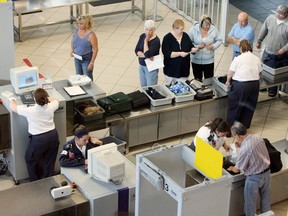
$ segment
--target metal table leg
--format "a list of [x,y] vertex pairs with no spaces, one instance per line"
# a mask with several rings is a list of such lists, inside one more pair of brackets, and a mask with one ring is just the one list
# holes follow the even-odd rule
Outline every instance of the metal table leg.
[[163,17],[158,15],[157,14],[157,4],[158,0],[154,0],[153,3],[153,15],[148,16],[147,19],[151,19],[155,21],[155,22],[163,20]]
[[19,37],[19,41],[22,42],[23,31],[22,30],[22,14],[20,14],[22,13],[18,14],[18,29]]

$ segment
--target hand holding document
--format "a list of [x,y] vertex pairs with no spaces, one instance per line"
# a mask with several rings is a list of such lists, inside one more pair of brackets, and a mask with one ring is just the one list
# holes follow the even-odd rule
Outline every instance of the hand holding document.
[[78,55],[74,53],[73,54],[74,58],[75,58],[82,61],[83,60],[82,56]]
[[158,55],[156,57],[155,55],[153,61],[149,60],[151,59],[145,59],[145,62],[148,69],[148,71],[152,71],[156,69],[163,68],[164,66],[163,60],[162,56]]

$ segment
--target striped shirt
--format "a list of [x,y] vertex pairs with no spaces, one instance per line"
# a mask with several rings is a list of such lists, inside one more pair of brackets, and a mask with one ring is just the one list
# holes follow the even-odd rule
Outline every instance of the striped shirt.
[[243,171],[246,176],[258,174],[263,171],[269,167],[270,163],[269,155],[264,141],[262,137],[258,135],[254,134],[249,134],[242,142],[241,146],[237,155],[237,159],[235,167],[240,170]]

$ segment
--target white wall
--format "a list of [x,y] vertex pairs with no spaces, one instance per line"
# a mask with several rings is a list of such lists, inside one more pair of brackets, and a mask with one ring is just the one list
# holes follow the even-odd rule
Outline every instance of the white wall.
[[0,21],[1,30],[0,37],[0,80],[10,80],[10,74],[9,72],[10,68],[14,67],[15,63],[14,48],[14,43],[13,22],[12,2],[8,2],[4,3],[0,3],[0,12],[1,16]]

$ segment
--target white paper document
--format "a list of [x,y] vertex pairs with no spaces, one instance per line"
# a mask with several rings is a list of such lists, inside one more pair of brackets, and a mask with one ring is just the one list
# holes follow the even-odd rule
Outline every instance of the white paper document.
[[73,54],[74,58],[75,58],[82,61],[83,60],[82,56],[78,55],[74,53]]
[[72,86],[68,87],[64,87],[64,89],[67,93],[68,95],[72,97],[73,96],[75,96],[87,94],[83,89],[82,87],[78,86]]
[[152,62],[151,60],[147,58],[146,60],[145,58],[145,61],[148,71],[152,71],[156,69],[163,68],[164,66],[163,59],[161,55],[156,55],[158,56],[154,56],[154,58]]

